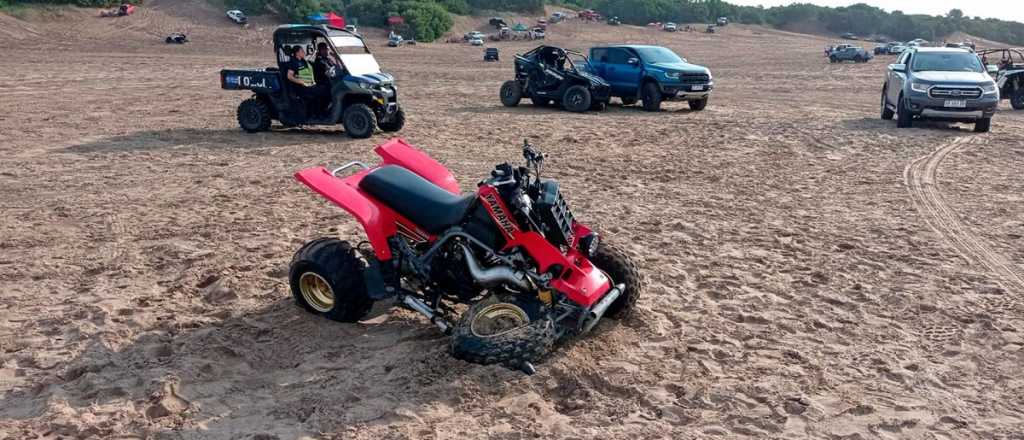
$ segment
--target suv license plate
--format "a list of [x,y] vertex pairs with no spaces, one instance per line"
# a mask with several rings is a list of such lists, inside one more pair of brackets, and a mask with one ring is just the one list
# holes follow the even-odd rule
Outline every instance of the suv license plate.
[[944,106],[950,108],[965,108],[966,106],[966,100],[945,100]]
[[691,87],[691,91],[700,91],[704,90],[704,86],[702,85],[694,85],[692,86]]

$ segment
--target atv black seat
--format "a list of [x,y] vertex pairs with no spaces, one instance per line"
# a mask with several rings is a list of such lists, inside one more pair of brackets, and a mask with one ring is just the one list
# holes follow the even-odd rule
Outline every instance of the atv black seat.
[[447,228],[460,222],[465,216],[477,196],[471,194],[463,196],[452,194],[420,176],[402,167],[394,165],[387,165],[376,169],[365,176],[358,185],[361,189],[432,234],[443,232]]

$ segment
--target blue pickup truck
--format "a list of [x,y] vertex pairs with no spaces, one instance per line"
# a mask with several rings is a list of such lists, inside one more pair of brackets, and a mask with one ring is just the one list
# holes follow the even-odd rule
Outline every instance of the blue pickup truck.
[[692,110],[699,111],[705,108],[714,85],[710,70],[705,67],[689,63],[669,49],[658,46],[634,45],[616,45],[590,48],[590,69],[611,84],[612,95],[621,99],[624,105],[633,105],[640,99],[646,111],[659,111],[662,101],[671,100],[686,100]]

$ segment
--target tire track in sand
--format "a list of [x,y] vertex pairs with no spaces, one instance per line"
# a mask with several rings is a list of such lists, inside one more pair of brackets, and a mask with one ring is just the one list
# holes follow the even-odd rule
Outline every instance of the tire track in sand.
[[980,264],[995,276],[998,283],[1006,292],[1024,294],[1024,276],[1015,265],[996,252],[981,238],[968,229],[948,205],[941,193],[937,178],[937,171],[943,160],[952,152],[975,143],[978,137],[958,137],[929,154],[916,159],[904,168],[904,182],[908,189],[915,207],[924,218],[926,223],[955,248],[957,252],[971,263]]

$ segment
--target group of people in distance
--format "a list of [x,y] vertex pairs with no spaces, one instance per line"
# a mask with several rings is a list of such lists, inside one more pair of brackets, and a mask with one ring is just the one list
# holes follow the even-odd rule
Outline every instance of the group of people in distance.
[[342,69],[341,63],[329,52],[326,42],[320,42],[317,46],[316,56],[313,62],[308,61],[305,49],[301,46],[295,46],[291,48],[290,60],[285,66],[287,80],[292,83],[292,91],[306,102],[308,111],[312,114],[320,114],[325,113],[330,103],[330,80],[327,73],[331,68]]

